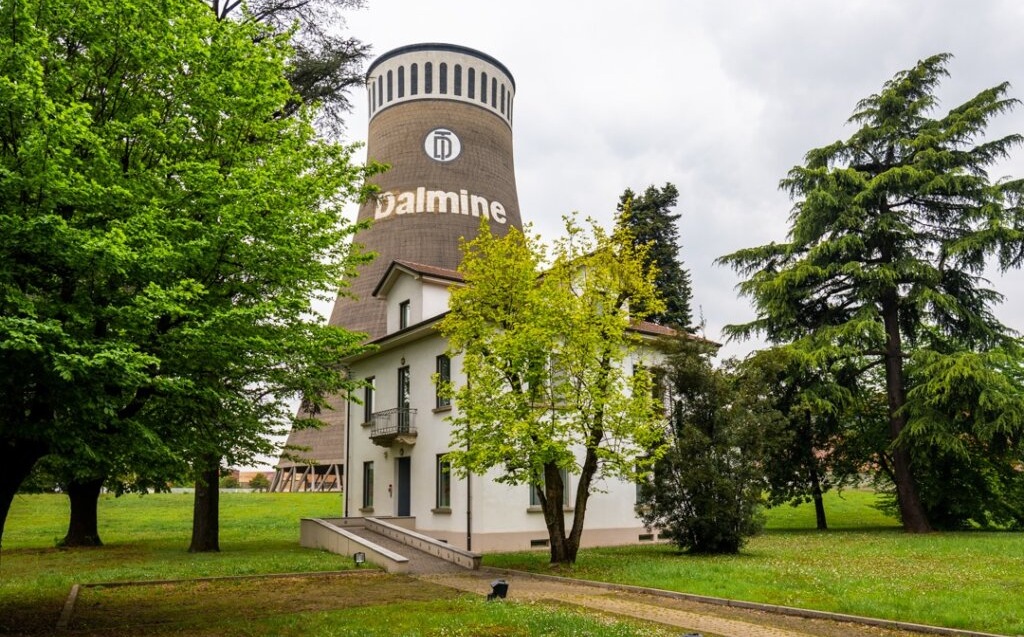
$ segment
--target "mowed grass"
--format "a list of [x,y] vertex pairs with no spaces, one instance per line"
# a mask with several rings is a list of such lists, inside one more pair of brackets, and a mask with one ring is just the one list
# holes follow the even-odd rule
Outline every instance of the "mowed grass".
[[[187,554],[191,530],[192,494],[102,496],[99,506],[100,531],[105,547],[82,549],[58,549],[54,543],[64,535],[69,509],[65,495],[17,496],[7,522],[0,561],[0,634],[52,634],[72,584],[284,573],[307,573],[352,569],[349,557],[302,548],[298,542],[300,517],[339,517],[342,503],[339,494],[267,494],[221,493],[220,554]],[[171,635],[180,636],[319,635],[509,635],[594,635],[600,637],[662,637],[676,633],[642,622],[612,620],[573,609],[524,604],[487,604],[477,597],[410,578],[363,572],[337,576],[243,579],[122,587],[82,587],[70,629],[75,635]]]
[[485,565],[518,569],[706,595],[1013,635],[1024,635],[1024,533],[977,532],[912,535],[902,532],[897,522],[875,509],[875,494],[862,491],[846,491],[839,495],[829,494],[826,504],[831,530],[822,533],[814,530],[814,511],[810,505],[769,510],[766,533],[753,539],[737,556],[699,556],[682,554],[669,544],[582,550],[575,566],[566,570],[548,566],[546,553],[520,553],[485,556]]

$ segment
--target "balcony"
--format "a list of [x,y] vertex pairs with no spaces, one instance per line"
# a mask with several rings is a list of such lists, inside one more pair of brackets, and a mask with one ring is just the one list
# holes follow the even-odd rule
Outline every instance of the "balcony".
[[380,446],[389,447],[397,443],[408,445],[414,444],[417,436],[415,422],[417,409],[401,408],[395,408],[373,413],[370,433],[371,441]]

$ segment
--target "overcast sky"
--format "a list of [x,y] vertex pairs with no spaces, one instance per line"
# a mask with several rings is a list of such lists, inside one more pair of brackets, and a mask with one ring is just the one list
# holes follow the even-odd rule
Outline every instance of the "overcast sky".
[[[1013,97],[1024,97],[1024,4],[1017,1],[893,0],[742,0],[706,2],[672,0],[487,2],[463,0],[368,0],[367,8],[347,14],[347,32],[373,46],[373,56],[416,42],[444,42],[468,46],[492,55],[507,66],[516,79],[515,166],[522,217],[549,239],[559,234],[562,214],[575,210],[610,224],[621,191],[673,182],[679,189],[681,256],[693,276],[694,308],[703,314],[708,338],[719,339],[723,324],[751,320],[754,310],[734,292],[739,278],[728,268],[713,266],[714,259],[733,250],[785,239],[791,200],[776,187],[789,168],[801,162],[806,151],[850,136],[854,129],[845,124],[858,100],[878,91],[887,79],[923,58],[943,51],[954,54],[949,76],[939,90],[943,112],[990,86],[1009,80]],[[1024,330],[1024,276],[1018,273],[992,281],[1008,298],[997,314],[1013,328]],[[359,91],[347,126],[350,141],[364,141],[366,134],[365,93]],[[997,120],[989,135],[1024,132],[1023,108]],[[993,173],[993,177],[1024,175],[1023,149]],[[744,354],[752,344],[727,344],[725,354]]]

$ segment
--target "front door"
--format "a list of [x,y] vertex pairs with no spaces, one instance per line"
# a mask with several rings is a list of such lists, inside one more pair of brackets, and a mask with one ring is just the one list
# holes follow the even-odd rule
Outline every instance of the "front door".
[[411,458],[407,457],[402,457],[397,459],[397,516],[411,516],[411,501],[410,497],[411,477]]

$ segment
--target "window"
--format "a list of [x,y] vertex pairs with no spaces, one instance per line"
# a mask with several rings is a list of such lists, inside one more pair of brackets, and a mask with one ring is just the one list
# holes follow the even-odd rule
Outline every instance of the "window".
[[363,422],[366,423],[372,422],[374,409],[375,379],[373,376],[366,379],[366,386],[364,386],[364,394],[363,398],[364,416]]
[[397,389],[398,403],[398,433],[408,433],[410,426],[410,368],[407,366],[403,366],[398,369],[398,385]]
[[440,388],[451,380],[450,359],[447,355],[441,355],[436,357],[437,388],[436,397],[436,407],[438,408],[450,406],[450,398],[440,395]]
[[462,96],[462,66],[457,64],[454,67],[454,94],[458,96]]
[[433,64],[430,62],[426,62],[424,65],[424,92],[428,94],[433,93]]
[[468,77],[467,96],[470,100],[475,98],[475,68],[468,68]]
[[414,62],[410,67],[410,94],[415,96],[418,92],[418,65]]
[[363,463],[363,491],[362,504],[363,508],[373,508],[374,481],[374,461],[368,461]]
[[399,329],[403,329],[409,326],[411,322],[411,307],[409,299],[399,303]]
[[[563,485],[563,506],[567,507],[571,505],[571,490],[568,472],[565,468],[559,470]],[[541,504],[537,491],[536,485],[530,485],[530,506],[539,507]]]
[[398,97],[402,99],[405,95],[405,66],[398,66],[397,80],[398,84],[397,88],[398,92]]
[[393,99],[393,71],[389,70],[387,73],[387,81],[386,85],[387,91],[386,98],[387,102],[391,102]]
[[480,97],[481,101],[485,104],[487,103],[487,73],[481,71],[480,76]]
[[448,67],[446,63],[439,63],[439,92],[443,94],[447,94],[448,76]]
[[451,464],[443,454],[439,454],[436,459],[436,508],[441,509],[446,509],[451,507]]

